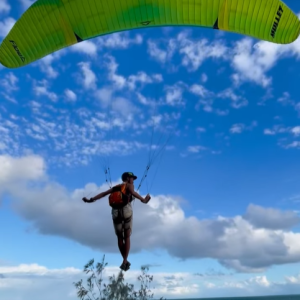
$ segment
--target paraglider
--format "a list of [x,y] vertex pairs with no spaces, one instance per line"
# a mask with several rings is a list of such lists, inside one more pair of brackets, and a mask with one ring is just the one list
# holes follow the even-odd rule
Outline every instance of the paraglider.
[[178,0],[167,1],[163,0],[130,0],[126,1],[114,0],[109,1],[101,0],[38,0],[23,14],[13,27],[0,46],[0,63],[9,68],[18,68],[29,64],[47,55],[64,48],[95,37],[121,31],[148,27],[171,26],[198,26],[232,32],[279,44],[290,44],[298,38],[300,31],[300,22],[298,18],[285,3],[279,0],[188,0],[184,1]]
[[110,194],[109,203],[112,208],[112,216],[115,232],[117,236],[118,240],[118,246],[123,259],[120,269],[127,271],[130,267],[130,263],[127,259],[129,254],[130,246],[130,237],[132,230],[132,223],[133,211],[131,205],[132,200],[133,202],[133,196],[138,199],[143,203],[147,204],[151,198],[149,194],[144,198],[136,192],[135,193],[134,188],[133,181],[138,178],[131,172],[126,172],[122,174],[122,178],[123,184],[116,186],[89,199],[88,200],[85,196],[82,200],[87,203],[92,203]]

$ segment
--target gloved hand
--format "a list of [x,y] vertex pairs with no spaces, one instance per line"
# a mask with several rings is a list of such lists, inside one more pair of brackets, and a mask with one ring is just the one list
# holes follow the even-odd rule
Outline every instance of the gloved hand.
[[86,203],[91,203],[96,201],[91,199],[93,198],[88,199],[85,197],[81,199]]
[[151,197],[148,193],[147,196],[146,195],[144,203],[148,203],[150,201]]

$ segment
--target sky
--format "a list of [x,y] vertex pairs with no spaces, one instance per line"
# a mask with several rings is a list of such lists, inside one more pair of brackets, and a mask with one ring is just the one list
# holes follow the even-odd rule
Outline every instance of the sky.
[[[107,264],[103,278],[119,273],[121,260],[111,218],[111,210],[106,197],[92,204],[83,203],[82,196],[91,197],[121,182],[121,174],[128,170],[138,175],[136,190],[147,167],[149,171],[139,190],[142,195],[151,194],[151,201],[146,205],[137,200],[133,203],[133,224],[130,255],[131,269],[125,273],[125,280],[139,289],[138,277],[144,264],[150,266],[149,273],[154,276],[151,285],[155,298],[180,299],[190,298],[300,294],[300,187],[300,124],[299,75],[300,41],[285,45],[279,45],[236,34],[201,28],[177,27],[161,27],[117,33],[92,39],[59,51],[20,69],[10,69],[0,66],[0,297],[5,300],[40,300],[58,300],[77,300],[74,282],[86,278],[82,268],[91,259],[101,263],[104,254]],[[0,0],[0,41],[4,38],[16,21],[33,2],[29,0]],[[286,0],[286,4],[300,17],[300,1]],[[104,168],[109,168],[110,176],[105,175]]]

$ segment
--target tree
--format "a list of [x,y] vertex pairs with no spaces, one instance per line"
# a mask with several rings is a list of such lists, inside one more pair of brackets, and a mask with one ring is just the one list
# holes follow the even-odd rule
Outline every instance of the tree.
[[[150,294],[152,290],[148,289],[148,284],[151,283],[154,277],[149,275],[147,273],[150,267],[146,266],[141,267],[142,274],[137,278],[141,283],[141,287],[139,291],[134,291],[134,285],[126,283],[124,283],[124,274],[121,270],[116,279],[114,275],[109,277],[109,285],[104,283],[102,288],[103,279],[102,278],[102,273],[108,263],[104,263],[105,255],[104,255],[101,263],[97,263],[96,270],[94,264],[94,259],[90,260],[84,267],[83,271],[87,274],[91,273],[87,280],[87,288],[83,286],[83,281],[82,279],[76,283],[73,283],[77,290],[77,295],[80,300],[147,300],[153,298],[153,294]],[[160,300],[164,300],[162,297]]]

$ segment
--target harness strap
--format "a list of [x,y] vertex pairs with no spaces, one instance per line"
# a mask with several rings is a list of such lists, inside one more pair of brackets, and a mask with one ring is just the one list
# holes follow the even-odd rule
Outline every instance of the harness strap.
[[123,208],[119,208],[121,209],[117,209],[119,214],[120,214],[114,221],[115,224],[120,224],[121,222],[123,226],[124,223],[129,223],[131,221],[132,217],[133,216],[127,217],[129,218],[124,218],[124,212]]

